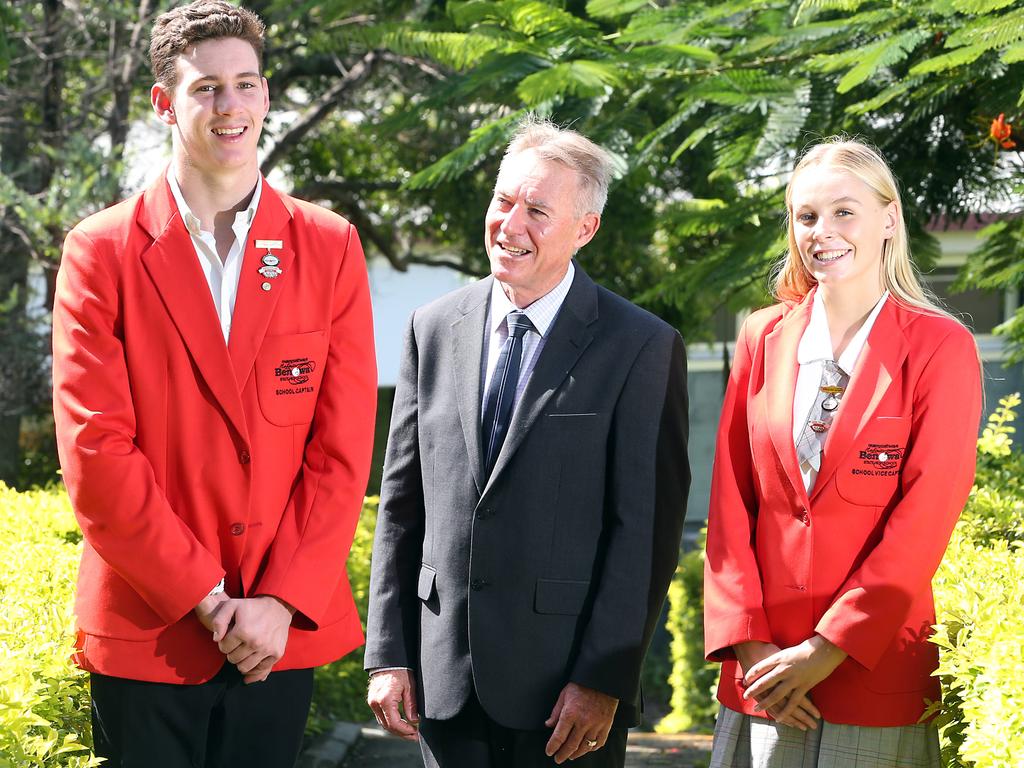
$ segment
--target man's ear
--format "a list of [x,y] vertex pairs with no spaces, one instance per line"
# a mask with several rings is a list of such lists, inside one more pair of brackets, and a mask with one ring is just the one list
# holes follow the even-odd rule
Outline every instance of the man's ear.
[[266,77],[261,77],[263,87],[264,97],[264,119],[269,113],[270,106],[269,91],[269,84]]
[[574,250],[580,248],[589,243],[599,229],[600,223],[600,215],[592,212],[584,215],[579,221]]
[[168,125],[172,125],[176,124],[176,118],[174,114],[172,96],[169,90],[162,83],[155,83],[151,89],[151,103],[155,113],[161,121]]

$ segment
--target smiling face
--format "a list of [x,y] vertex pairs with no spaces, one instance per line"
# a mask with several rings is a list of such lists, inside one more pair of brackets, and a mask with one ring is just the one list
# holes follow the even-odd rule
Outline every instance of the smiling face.
[[877,297],[882,291],[882,254],[885,241],[895,234],[898,223],[898,207],[896,202],[883,203],[865,183],[847,171],[828,165],[819,165],[803,169],[791,183],[789,192],[791,237],[804,267],[817,282],[827,290],[840,290]]
[[573,253],[592,239],[600,224],[600,216],[596,213],[577,214],[576,205],[579,194],[578,174],[560,163],[540,158],[534,150],[527,150],[503,159],[485,222],[485,242],[492,274],[502,285],[508,298],[521,309],[553,289],[565,275]]
[[260,75],[257,54],[249,43],[238,38],[215,38],[200,42],[186,49],[176,60],[177,82],[171,91],[158,83],[152,89],[152,104],[160,119],[173,128],[176,161],[197,171],[204,176],[215,176],[238,171],[257,171],[257,146],[263,123],[269,109],[269,96],[266,80]]

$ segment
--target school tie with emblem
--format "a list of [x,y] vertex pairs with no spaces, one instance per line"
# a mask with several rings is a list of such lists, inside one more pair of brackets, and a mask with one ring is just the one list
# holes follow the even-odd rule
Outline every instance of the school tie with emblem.
[[796,452],[799,463],[808,462],[817,472],[820,468],[821,456],[827,435],[849,381],[849,376],[832,360],[824,360],[821,381],[817,395],[808,413],[806,423],[796,444]]
[[506,321],[509,333],[503,345],[488,389],[482,421],[482,432],[485,460],[484,464],[485,478],[489,476],[509,428],[519,377],[522,358],[523,338],[526,332],[535,328],[523,311],[516,310],[507,314]]

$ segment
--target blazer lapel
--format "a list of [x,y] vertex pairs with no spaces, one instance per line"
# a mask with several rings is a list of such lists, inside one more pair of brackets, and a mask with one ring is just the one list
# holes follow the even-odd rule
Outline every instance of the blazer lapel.
[[793,403],[798,370],[797,353],[800,340],[809,322],[813,292],[807,295],[776,327],[765,339],[765,417],[772,443],[793,490],[805,504],[809,503],[800,472],[793,437],[794,420]]
[[[264,338],[276,305],[291,276],[294,257],[293,243],[290,238],[291,211],[283,200],[264,180],[258,209],[249,231],[240,274],[228,348],[235,377],[239,387],[244,387]],[[263,267],[262,259],[269,251],[265,248],[255,248],[257,240],[279,240],[283,246],[273,249],[272,254],[280,260],[276,266],[281,270],[277,277],[267,278],[258,271]],[[271,286],[270,290],[262,289],[265,282]]]
[[457,405],[470,463],[470,471],[479,494],[483,488],[483,460],[481,442],[482,366],[483,342],[492,278],[487,278],[480,281],[470,289],[458,308],[460,315],[451,325],[452,350],[455,362],[453,371]]
[[240,396],[210,292],[198,261],[194,246],[174,202],[164,174],[144,193],[137,220],[155,241],[141,256],[141,261],[153,281],[199,372],[226,415],[241,435],[247,434]]
[[576,264],[573,282],[555,321],[514,414],[510,428],[487,483],[488,488],[507,465],[550,399],[594,338],[589,326],[598,319],[596,285]]
[[899,321],[898,308],[890,297],[876,319],[856,363],[849,388],[838,411],[838,415],[825,443],[822,462],[811,498],[813,499],[827,483],[856,441],[858,435],[872,417],[878,405],[899,371],[908,352],[909,347]]

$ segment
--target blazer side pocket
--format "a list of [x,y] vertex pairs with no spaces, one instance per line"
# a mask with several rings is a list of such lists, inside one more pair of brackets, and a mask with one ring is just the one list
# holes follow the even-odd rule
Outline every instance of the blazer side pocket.
[[535,611],[540,614],[563,615],[577,615],[581,613],[590,587],[590,581],[538,579],[536,583],[535,604]]

